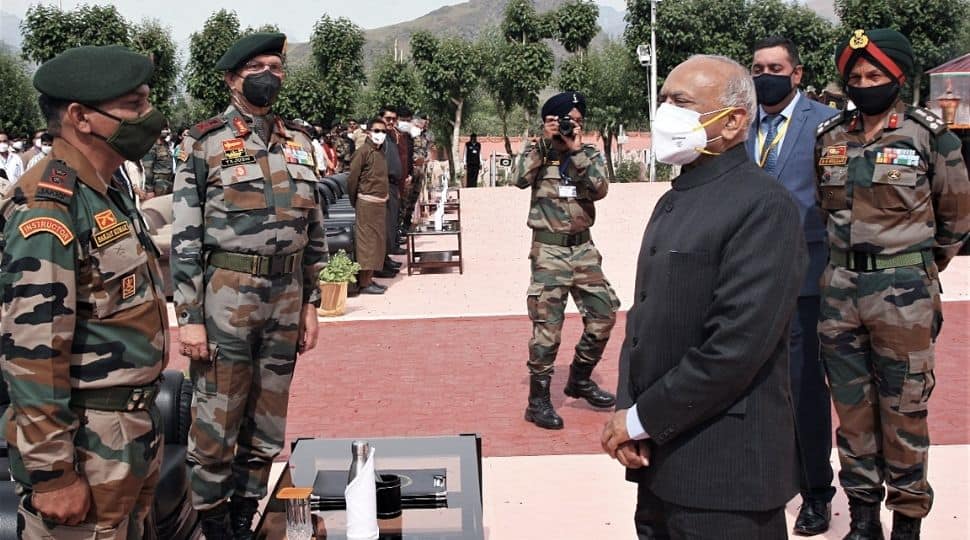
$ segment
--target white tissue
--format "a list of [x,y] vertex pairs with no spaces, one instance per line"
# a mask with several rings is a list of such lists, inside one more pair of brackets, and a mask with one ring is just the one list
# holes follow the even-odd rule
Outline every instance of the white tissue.
[[372,447],[362,468],[358,474],[345,490],[347,525],[347,540],[376,540],[380,536],[377,521],[376,494],[376,481],[374,461],[375,449]]

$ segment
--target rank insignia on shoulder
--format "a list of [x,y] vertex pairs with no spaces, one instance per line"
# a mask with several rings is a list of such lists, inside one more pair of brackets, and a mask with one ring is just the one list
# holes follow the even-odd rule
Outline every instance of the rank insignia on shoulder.
[[108,209],[94,215],[94,218],[99,230],[104,230],[109,228],[116,224],[117,224],[117,218],[110,209]]
[[76,179],[76,173],[62,162],[53,159],[48,165],[41,179],[38,183],[35,195],[35,199],[40,200],[51,200],[62,204],[69,205],[74,194],[74,187]]
[[841,112],[818,125],[816,132],[816,136],[820,136],[836,126],[843,120],[843,115]]
[[232,122],[233,126],[233,130],[237,137],[242,137],[249,134],[251,131],[247,124],[242,118],[237,116],[233,118]]
[[27,220],[18,227],[21,234],[25,239],[39,233],[46,232],[55,235],[65,247],[74,239],[74,235],[66,225],[58,219],[50,217],[38,217]]
[[909,112],[911,117],[920,124],[929,129],[934,135],[938,135],[946,131],[947,127],[945,122],[935,114],[929,110],[917,107],[913,107]]

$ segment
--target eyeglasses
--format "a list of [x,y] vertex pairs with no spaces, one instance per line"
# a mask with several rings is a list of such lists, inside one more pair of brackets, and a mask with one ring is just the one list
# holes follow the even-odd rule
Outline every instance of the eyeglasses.
[[372,129],[371,132],[376,134],[381,133],[386,133],[386,130],[382,129]]
[[265,64],[261,62],[248,62],[243,66],[242,71],[255,72],[261,72],[268,69],[272,73],[276,75],[282,75],[284,69],[282,63],[275,63]]

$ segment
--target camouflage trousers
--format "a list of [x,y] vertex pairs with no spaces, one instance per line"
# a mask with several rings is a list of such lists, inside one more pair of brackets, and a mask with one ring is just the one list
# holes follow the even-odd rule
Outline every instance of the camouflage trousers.
[[872,503],[881,502],[888,486],[887,507],[910,517],[923,517],[929,512],[934,496],[927,479],[929,440],[927,421],[927,403],[934,386],[934,342],[943,321],[936,268],[931,265],[928,273],[921,265],[860,273],[829,265],[822,277],[822,300],[819,327],[821,352],[838,418],[837,443],[841,465],[839,481],[849,497]]
[[77,470],[90,486],[91,504],[84,522],[76,526],[57,525],[50,528],[30,505],[31,492],[27,484],[19,481],[27,477],[15,448],[10,449],[11,472],[18,483],[18,493],[23,496],[18,512],[23,521],[18,524],[19,537],[28,540],[55,538],[59,540],[139,540],[143,537],[145,520],[151,508],[158,480],[163,440],[159,427],[161,420],[156,408],[149,412],[115,412],[88,410],[78,412],[82,420],[74,439]]
[[414,211],[422,188],[425,175],[423,170],[420,170],[416,165],[412,177],[412,183],[410,189],[403,193],[400,210],[399,224],[406,230],[410,228]]
[[535,375],[552,374],[561,339],[561,334],[568,295],[572,296],[582,316],[584,331],[575,349],[574,362],[582,364],[596,365],[601,358],[616,320],[616,311],[619,307],[619,300],[603,273],[601,265],[602,257],[592,242],[570,247],[556,246],[533,241],[530,255],[532,276],[527,295],[528,312],[533,324],[533,335],[529,343],[529,371]]
[[211,509],[234,497],[261,498],[265,496],[272,462],[283,447],[290,385],[296,361],[296,351],[302,303],[302,276],[298,274],[272,278],[259,277],[210,266],[206,271],[205,322],[211,361],[193,361],[189,367],[194,387],[193,421],[189,434],[188,457],[193,506],[199,510]]

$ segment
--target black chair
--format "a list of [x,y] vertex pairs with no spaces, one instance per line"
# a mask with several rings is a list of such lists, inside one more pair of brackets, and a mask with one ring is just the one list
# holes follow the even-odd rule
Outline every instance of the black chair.
[[[18,540],[17,535],[17,512],[19,500],[15,492],[15,483],[10,480],[7,444],[1,432],[0,435],[0,540]],[[0,417],[8,407],[10,401],[7,386],[3,378],[2,372],[0,372]]]
[[157,485],[151,522],[155,524],[157,539],[185,540],[198,537],[200,533],[197,526],[197,515],[191,504],[187,469],[185,464],[187,449],[188,434],[191,423],[192,384],[181,371],[166,370],[164,376],[156,403],[162,418],[162,426],[165,442],[158,486]]

